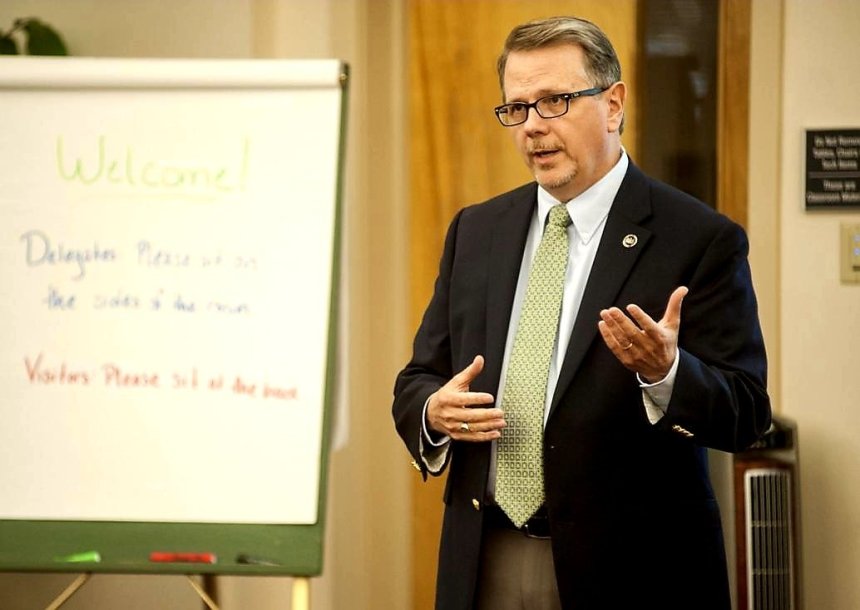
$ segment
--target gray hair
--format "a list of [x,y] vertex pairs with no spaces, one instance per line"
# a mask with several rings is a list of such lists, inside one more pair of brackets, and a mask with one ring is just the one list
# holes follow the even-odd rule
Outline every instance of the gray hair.
[[516,51],[525,51],[563,44],[576,44],[584,51],[586,74],[591,81],[590,86],[605,88],[621,80],[621,68],[615,49],[603,31],[593,23],[580,18],[560,16],[527,22],[516,27],[509,34],[497,62],[497,67],[500,86],[504,95],[504,73],[509,53]]
[[508,36],[497,64],[500,86],[504,87],[504,72],[509,52],[531,50],[561,44],[574,44],[579,46],[585,54],[585,69],[593,87],[607,87],[621,79],[621,67],[614,48],[605,34],[598,26],[584,19],[562,16],[527,22],[514,28]]

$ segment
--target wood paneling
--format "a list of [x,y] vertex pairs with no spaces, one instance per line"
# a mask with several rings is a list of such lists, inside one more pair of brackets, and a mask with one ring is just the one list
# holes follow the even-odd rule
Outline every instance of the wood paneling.
[[720,0],[720,17],[718,63],[717,153],[717,209],[743,226],[747,224],[747,195],[748,191],[750,58],[751,0]]
[[[495,64],[507,34],[515,25],[532,19],[567,14],[591,20],[604,29],[617,50],[629,91],[623,144],[635,158],[636,138],[636,61],[637,21],[636,0],[409,0],[409,6],[410,214],[411,319],[414,332],[431,295],[444,235],[451,218],[460,207],[483,200],[531,180],[505,129],[498,124],[492,110],[501,100]],[[412,494],[414,523],[412,529],[414,609],[427,609],[433,606],[438,545],[442,510],[442,478],[425,484],[416,476]]]

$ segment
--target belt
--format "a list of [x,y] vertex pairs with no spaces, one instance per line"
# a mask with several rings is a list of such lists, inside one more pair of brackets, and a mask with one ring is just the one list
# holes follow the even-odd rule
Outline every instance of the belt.
[[545,506],[541,506],[531,518],[521,527],[517,527],[509,518],[499,506],[495,505],[487,505],[485,508],[484,522],[486,527],[498,529],[506,529],[520,532],[529,538],[544,539],[550,539],[550,534],[549,521]]

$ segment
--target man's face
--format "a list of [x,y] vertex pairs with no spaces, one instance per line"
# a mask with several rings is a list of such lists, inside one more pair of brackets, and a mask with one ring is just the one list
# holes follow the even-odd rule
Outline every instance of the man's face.
[[[538,183],[557,199],[565,202],[580,194],[606,174],[617,161],[620,153],[620,139],[618,131],[623,111],[625,88],[624,83],[617,83],[597,96],[575,98],[571,100],[568,112],[564,116],[548,119],[541,118],[532,107],[525,123],[508,128],[521,155]],[[530,103],[547,95],[580,91],[596,85],[587,78],[584,66],[584,54],[578,45],[562,44],[533,50],[510,52],[504,72],[504,103],[519,102]]]

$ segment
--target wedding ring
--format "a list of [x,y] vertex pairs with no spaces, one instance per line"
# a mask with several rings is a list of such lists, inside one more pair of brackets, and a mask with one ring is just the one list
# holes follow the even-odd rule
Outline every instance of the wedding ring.
[[634,344],[635,343],[631,340],[628,345],[627,345],[623,347],[622,348],[623,351],[626,351],[632,348]]
[[466,422],[461,422],[459,428],[461,432],[470,432],[470,427],[468,423]]

